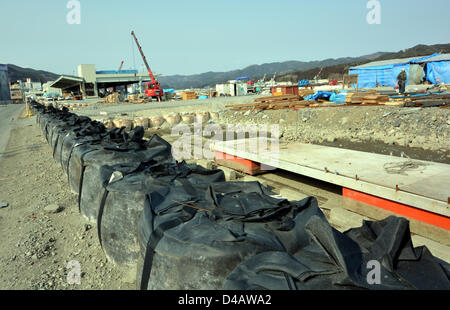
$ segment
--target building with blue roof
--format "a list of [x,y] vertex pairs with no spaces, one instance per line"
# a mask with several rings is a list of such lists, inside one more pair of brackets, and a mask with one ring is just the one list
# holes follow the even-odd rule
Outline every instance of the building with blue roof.
[[350,75],[358,75],[358,84],[360,88],[373,88],[383,86],[395,87],[398,75],[404,68],[407,74],[407,85],[418,85],[426,81],[433,84],[450,83],[450,54],[441,54],[437,53],[432,55],[380,61],[373,62],[358,66],[352,67],[348,70]]

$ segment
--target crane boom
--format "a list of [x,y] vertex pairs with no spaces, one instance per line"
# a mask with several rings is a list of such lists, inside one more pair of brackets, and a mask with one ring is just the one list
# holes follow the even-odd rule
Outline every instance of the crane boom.
[[157,82],[150,68],[146,58],[140,45],[136,36],[135,35],[134,31],[132,31],[131,34],[133,36],[136,43],[138,47],[140,53],[143,59],[145,65],[149,74],[151,80],[151,84],[156,84]]

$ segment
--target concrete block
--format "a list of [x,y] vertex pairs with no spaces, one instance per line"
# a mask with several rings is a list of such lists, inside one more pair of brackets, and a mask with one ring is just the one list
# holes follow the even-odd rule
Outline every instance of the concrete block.
[[425,246],[429,249],[432,254],[437,257],[448,263],[450,263],[450,247],[446,245],[437,242],[418,235],[412,235],[412,240],[414,247]]
[[224,172],[226,180],[229,181],[233,181],[237,180],[240,176],[235,170],[225,167],[219,166],[218,169],[222,170]]
[[216,169],[216,165],[215,165],[214,161],[209,160],[205,159],[200,159],[195,161],[197,165],[199,165],[207,169]]
[[280,194],[280,190],[275,188],[273,187],[275,186],[271,186],[270,182],[267,181],[260,178],[248,175],[246,175],[239,181],[250,182],[258,182],[262,184],[263,186],[267,187],[277,194]]
[[280,195],[286,199],[287,199],[290,201],[297,201],[302,200],[308,197],[309,196],[296,190],[294,190],[290,188],[282,188],[280,191]]
[[343,208],[332,208],[330,212],[330,220],[331,224],[335,224],[339,226],[345,230],[352,228],[354,228],[361,227],[363,223],[363,220],[369,220],[368,218],[353,212],[347,210]]

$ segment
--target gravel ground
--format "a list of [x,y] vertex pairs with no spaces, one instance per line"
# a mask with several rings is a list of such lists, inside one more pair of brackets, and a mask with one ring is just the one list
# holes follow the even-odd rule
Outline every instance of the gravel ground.
[[[175,106],[162,108],[144,109],[144,108],[127,111],[126,107],[121,107],[120,113],[112,108],[106,115],[96,114],[91,117],[101,120],[112,119],[127,119],[131,120],[142,117],[151,118],[162,116],[167,119],[168,115],[175,113],[183,114],[187,113],[218,112],[218,117],[212,121],[225,127],[231,124],[252,124],[279,125],[281,141],[289,143],[299,142],[304,143],[310,143],[396,156],[404,156],[416,159],[446,163],[450,164],[450,110],[437,108],[406,108],[391,106],[372,106],[313,108],[300,109],[296,111],[288,110],[256,111],[232,111],[225,107],[232,101],[225,103],[218,101],[213,104],[200,104],[193,106]],[[167,124],[162,127],[167,129]]]
[[[83,219],[77,208],[77,197],[70,193],[66,176],[52,158],[52,152],[35,122],[35,118],[31,118],[29,125],[17,126],[11,131],[11,137],[3,159],[0,164],[0,202],[7,202],[9,206],[0,210],[0,235],[2,240],[0,250],[0,290],[53,290],[110,289],[114,290],[135,289],[135,271],[123,270],[108,262],[97,241],[96,229]],[[80,266],[81,284],[70,284],[67,277],[77,271],[74,265],[68,265],[72,261],[78,261]]]
[[3,152],[9,140],[10,127],[19,114],[20,110],[24,108],[24,104],[10,104],[6,105],[0,104],[0,157],[0,161]]
[[311,143],[397,156],[405,156],[418,159],[450,163],[450,110],[435,108],[403,108],[388,106],[378,107],[366,106],[358,107],[314,108],[300,109],[296,111],[289,111],[285,110],[260,112],[252,111],[243,112],[239,111],[229,111],[220,113],[219,122],[223,124],[279,124],[281,141]]

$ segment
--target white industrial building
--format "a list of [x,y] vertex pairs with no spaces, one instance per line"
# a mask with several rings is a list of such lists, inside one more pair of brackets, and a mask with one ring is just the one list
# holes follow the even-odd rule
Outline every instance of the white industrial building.
[[239,82],[235,80],[231,80],[224,84],[217,84],[216,87],[216,91],[218,96],[242,96],[247,94],[248,92],[248,87],[247,83],[245,83]]
[[62,75],[55,81],[46,86],[47,88],[60,89],[62,93],[69,93],[80,94],[84,97],[93,96],[97,96],[108,88],[115,88],[123,85],[126,89],[130,85],[136,84],[141,85],[141,83],[150,81],[149,73],[140,73],[136,70],[109,70],[97,71],[94,64],[82,64],[78,66],[78,76]]

